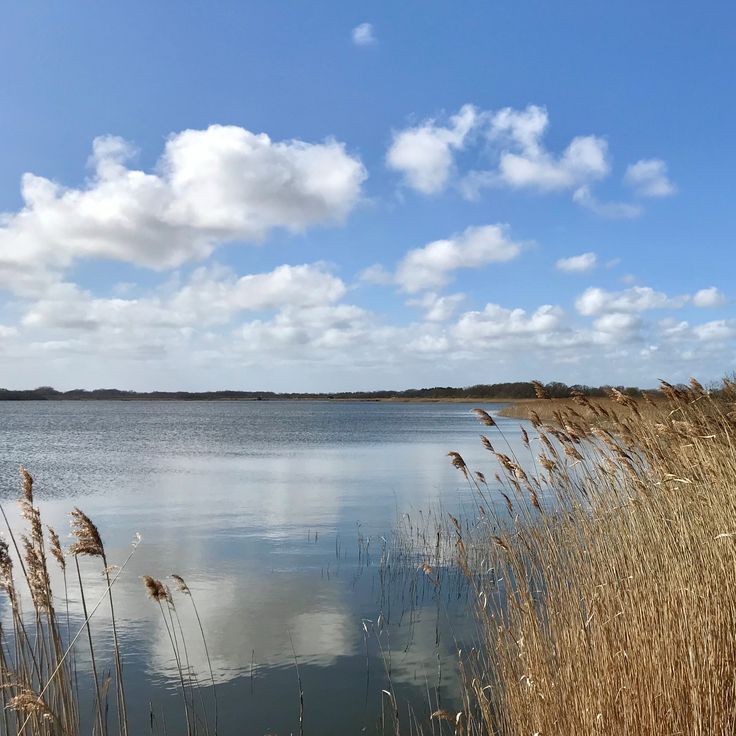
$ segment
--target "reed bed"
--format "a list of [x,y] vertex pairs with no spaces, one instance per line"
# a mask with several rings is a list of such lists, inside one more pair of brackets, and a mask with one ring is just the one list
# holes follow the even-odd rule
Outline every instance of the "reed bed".
[[[523,434],[524,457],[507,448],[494,419],[480,409],[476,412],[488,431],[482,441],[499,468],[493,490],[453,452],[450,459],[478,492],[485,521],[471,533],[456,524],[457,559],[472,582],[482,635],[477,647],[460,656],[466,684],[464,710],[434,714],[456,734],[498,734],[504,736],[591,734],[731,734],[736,732],[736,405],[736,383],[726,380],[721,390],[710,394],[694,379],[687,389],[662,383],[663,401],[635,400],[614,390],[608,403],[576,397],[577,405],[551,409],[551,423],[531,412],[536,435]],[[494,577],[478,576],[478,549],[486,550],[481,569]]]
[[[526,420],[531,420],[535,413],[544,423],[555,423],[555,414],[574,409],[589,421],[605,419],[601,413],[597,416],[585,407],[580,405],[573,397],[567,398],[541,398],[516,400],[506,405],[498,412],[500,416],[507,418],[514,418]],[[640,411],[644,413],[648,413],[659,405],[666,403],[666,399],[658,392],[650,392],[646,395],[649,403],[643,399],[638,399]],[[611,397],[590,399],[596,406],[617,411],[617,402]]]
[[[13,529],[1,504],[0,509],[6,532],[0,540],[0,590],[6,599],[5,619],[10,619],[11,626],[0,624],[0,734],[31,736],[76,736],[81,732],[102,736],[116,732],[121,736],[133,734],[129,727],[122,656],[115,613],[113,589],[142,540],[137,534],[127,558],[118,566],[110,565],[99,530],[90,518],[77,507],[70,514],[72,543],[63,549],[58,533],[48,525],[44,531],[40,508],[35,505],[32,475],[21,467],[20,513],[27,527],[22,530]],[[193,607],[209,664],[210,698],[189,664],[185,634],[171,590],[161,581],[144,575],[143,586],[160,608],[179,675],[187,736],[217,734],[218,714],[215,680],[202,624],[191,589],[179,575],[171,575],[177,592]],[[106,586],[103,595],[96,600],[88,600],[79,557],[97,559]],[[100,662],[91,620],[103,605],[109,612],[109,625],[103,633],[112,641],[112,662]],[[60,568],[64,596],[57,596],[52,588],[52,564]],[[83,616],[81,623],[70,614],[70,599],[80,602]],[[150,733],[159,733],[158,723],[151,710]],[[87,728],[84,715],[91,710],[95,715]],[[89,672],[77,664],[80,658],[89,663]]]

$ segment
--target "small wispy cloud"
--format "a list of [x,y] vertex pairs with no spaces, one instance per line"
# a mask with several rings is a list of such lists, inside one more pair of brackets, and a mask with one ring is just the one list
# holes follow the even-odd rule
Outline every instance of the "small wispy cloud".
[[373,23],[364,22],[352,29],[352,40],[355,45],[360,46],[367,46],[375,44],[377,41],[374,31]]
[[557,260],[556,264],[556,268],[561,271],[571,273],[578,273],[590,271],[597,265],[597,257],[595,253],[591,252],[586,253]]
[[642,208],[637,205],[624,202],[615,201],[605,202],[598,200],[591,192],[588,186],[582,186],[575,191],[573,195],[573,201],[577,204],[587,209],[600,216],[612,219],[633,219],[639,217],[642,213]]
[[633,164],[628,166],[624,179],[625,183],[632,187],[638,195],[646,197],[665,197],[676,193],[676,187],[668,178],[667,166],[664,161],[657,159],[642,159]]

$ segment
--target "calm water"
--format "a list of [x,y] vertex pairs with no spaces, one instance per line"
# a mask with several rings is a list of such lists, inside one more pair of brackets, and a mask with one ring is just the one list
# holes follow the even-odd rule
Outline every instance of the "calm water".
[[[221,733],[256,734],[298,732],[299,703],[294,653],[298,661],[304,692],[304,732],[321,735],[375,732],[389,672],[400,701],[413,703],[421,719],[431,706],[450,704],[458,693],[453,671],[456,648],[472,636],[472,624],[463,613],[464,589],[450,580],[438,593],[412,560],[389,557],[390,579],[381,574],[381,557],[391,553],[391,532],[398,520],[416,526],[430,512],[471,510],[473,500],[459,473],[448,463],[447,450],[457,450],[478,469],[490,470],[487,455],[478,442],[481,429],[467,405],[301,402],[0,402],[0,495],[13,524],[17,521],[18,465],[25,464],[36,479],[36,499],[46,520],[66,536],[68,511],[77,504],[99,525],[111,562],[123,562],[137,531],[144,539],[115,587],[117,618],[122,631],[126,679],[136,733],[148,732],[149,700],[171,734],[182,731],[181,709],[172,650],[158,607],[147,599],[139,576],[147,574],[162,578],[176,571],[187,579],[199,606],[218,683]],[[210,675],[187,600],[178,603],[188,637],[189,660],[203,680]],[[83,562],[89,599],[94,601],[105,591],[96,561]],[[518,420],[499,420],[511,443],[518,441]],[[101,651],[107,644],[104,606],[96,617]],[[78,594],[70,589],[72,615],[80,614]],[[63,583],[56,581],[57,608],[63,608]]]

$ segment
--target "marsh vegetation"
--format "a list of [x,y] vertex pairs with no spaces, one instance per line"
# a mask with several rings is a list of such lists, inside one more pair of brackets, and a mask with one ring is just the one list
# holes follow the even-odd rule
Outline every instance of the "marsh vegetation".
[[[378,733],[486,735],[557,734],[732,733],[736,724],[736,641],[733,636],[736,619],[736,385],[727,379],[716,393],[693,381],[687,388],[662,384],[661,398],[633,397],[614,389],[604,401],[581,394],[562,404],[541,394],[517,443],[497,415],[481,408],[475,412],[483,427],[478,457],[451,450],[448,458],[467,485],[469,503],[460,515],[440,508],[400,513],[393,534],[384,537],[356,531],[356,540],[333,539],[336,565],[345,564],[345,545],[355,546],[357,562],[352,568],[353,583],[370,576],[377,615],[354,622],[363,631],[366,703],[372,697],[381,704],[371,727]],[[139,546],[137,538],[118,567],[110,566],[100,532],[83,510],[72,511],[72,540],[64,549],[56,532],[45,526],[34,497],[32,476],[22,469],[20,506],[25,529],[14,528],[5,516],[7,539],[0,544],[0,570],[5,609],[0,644],[0,695],[3,707],[0,729],[7,734],[134,733],[129,727],[124,648],[116,626],[115,589]],[[181,577],[165,575],[138,580],[167,635],[183,729],[188,734],[225,733],[221,685],[207,647],[208,623],[196,607],[198,592]],[[395,681],[395,626],[403,627],[402,649],[409,650],[415,630],[433,626],[439,671],[426,685],[423,703],[405,703],[401,683]],[[305,733],[319,732],[319,723],[309,720],[298,647],[293,647],[293,681],[282,697],[295,712],[295,728]],[[473,620],[472,632],[452,637],[443,626],[451,609]],[[151,733],[167,733],[166,721],[153,703],[146,719]],[[438,651],[441,638],[455,653],[455,667],[447,667]],[[89,625],[100,606],[108,612],[103,632]],[[208,654],[196,667],[190,654],[196,644]],[[70,599],[84,608],[82,620],[68,613]],[[89,595],[89,575],[103,580]]]
[[[458,732],[481,734],[709,734],[732,733],[736,725],[736,640],[733,635],[736,618],[736,443],[736,385],[728,379],[715,395],[693,380],[687,389],[662,383],[663,402],[636,400],[615,390],[605,404],[577,395],[577,407],[555,408],[552,424],[531,413],[536,433],[525,438],[526,458],[507,453],[501,436],[493,436],[495,421],[483,411],[478,412],[489,433],[483,441],[499,469],[493,491],[483,476],[474,475],[458,455],[451,458],[484,500],[490,493],[503,493],[506,510],[499,515],[493,502],[485,504],[489,518],[469,535],[457,529],[458,561],[473,582],[482,638],[465,657],[466,710],[455,718]],[[486,550],[481,566],[493,575],[478,576],[478,558],[468,556],[469,548]]]

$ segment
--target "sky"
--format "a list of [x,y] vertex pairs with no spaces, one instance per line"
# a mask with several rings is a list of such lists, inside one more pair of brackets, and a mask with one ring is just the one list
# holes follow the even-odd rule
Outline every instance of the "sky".
[[732,3],[539,1],[381,2],[100,2],[0,3],[0,387],[327,391],[471,384],[534,379],[572,383],[654,386],[658,379],[712,381],[736,369],[736,260],[734,246],[736,7]]

